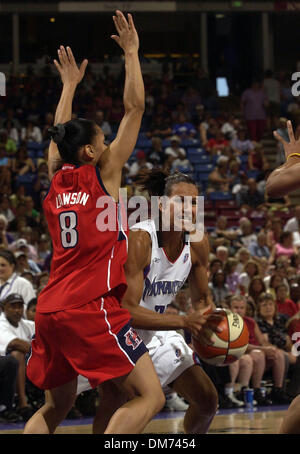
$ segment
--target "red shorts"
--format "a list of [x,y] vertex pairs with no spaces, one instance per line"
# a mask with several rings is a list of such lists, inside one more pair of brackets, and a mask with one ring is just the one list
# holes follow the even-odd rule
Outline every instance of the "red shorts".
[[31,353],[27,365],[27,375],[30,381],[40,389],[51,389],[66,383],[81,375],[88,378],[92,388],[105,381],[128,374],[134,367],[136,362],[147,350],[142,340],[132,328],[129,323],[131,314],[126,310],[121,308],[118,300],[113,296],[107,296],[104,298],[100,297],[96,300],[77,308],[49,313],[37,313],[35,321],[36,331],[31,343]]

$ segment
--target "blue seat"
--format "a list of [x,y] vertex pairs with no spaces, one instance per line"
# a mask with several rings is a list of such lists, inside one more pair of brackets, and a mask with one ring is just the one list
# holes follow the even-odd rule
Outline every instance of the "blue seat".
[[194,164],[211,164],[211,161],[209,156],[205,154],[200,154],[198,155],[194,155],[188,156],[189,161]]
[[214,165],[210,163],[198,163],[194,164],[195,171],[200,172],[204,172],[209,173],[213,171],[214,167]]
[[211,200],[233,200],[234,198],[233,194],[230,192],[229,191],[225,192],[217,191],[215,191],[208,194],[208,198]]
[[139,148],[149,148],[153,145],[152,144],[151,140],[148,139],[138,138],[136,145]]
[[246,170],[246,174],[248,178],[254,178],[256,181],[256,179],[260,172],[259,170]]

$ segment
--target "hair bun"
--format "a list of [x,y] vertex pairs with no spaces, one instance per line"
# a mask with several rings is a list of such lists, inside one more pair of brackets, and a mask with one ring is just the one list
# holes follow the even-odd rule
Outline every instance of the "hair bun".
[[64,138],[65,134],[65,128],[64,124],[58,124],[48,129],[48,131],[50,134],[53,141],[57,144],[61,143]]

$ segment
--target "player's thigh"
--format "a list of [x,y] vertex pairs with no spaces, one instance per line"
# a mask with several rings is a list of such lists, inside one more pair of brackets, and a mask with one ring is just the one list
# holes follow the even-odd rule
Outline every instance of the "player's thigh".
[[163,395],[161,386],[157,375],[150,357],[148,353],[144,353],[138,360],[134,368],[127,376],[113,381],[122,388],[127,395],[131,397],[138,395],[139,396],[150,396],[154,393],[162,394]]

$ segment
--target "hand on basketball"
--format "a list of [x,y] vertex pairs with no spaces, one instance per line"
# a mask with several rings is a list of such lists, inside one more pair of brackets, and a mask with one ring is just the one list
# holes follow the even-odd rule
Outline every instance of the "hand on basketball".
[[285,153],[285,157],[287,158],[290,154],[295,153],[300,153],[300,138],[296,140],[294,134],[292,125],[291,120],[287,121],[287,126],[289,138],[289,142],[288,142],[281,137],[276,131],[274,131],[274,135],[277,140],[283,145]]
[[72,52],[71,48],[69,47],[64,48],[64,46],[60,46],[60,48],[58,51],[58,56],[59,62],[56,60],[53,61],[60,74],[63,84],[79,84],[84,76],[88,61],[87,59],[84,59],[79,68],[78,67]]
[[224,319],[224,315],[218,314],[212,314],[202,315],[196,311],[186,317],[186,329],[190,331],[193,336],[201,343],[207,345],[213,345],[213,341],[211,340],[211,336],[213,332],[220,332],[223,330],[217,326]]
[[113,20],[117,31],[119,35],[112,35],[111,37],[124,51],[124,53],[132,52],[133,51],[137,52],[139,47],[139,40],[137,32],[135,28],[133,20],[131,14],[128,14],[128,22],[125,17],[121,11],[117,10],[115,16],[113,16]]

